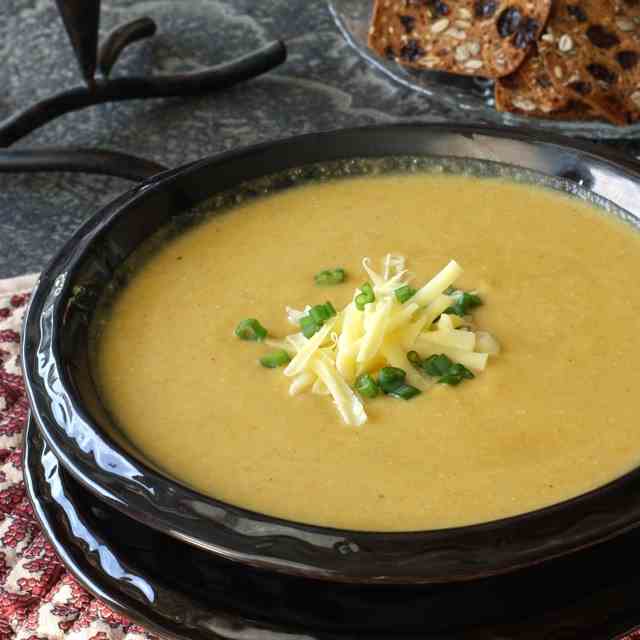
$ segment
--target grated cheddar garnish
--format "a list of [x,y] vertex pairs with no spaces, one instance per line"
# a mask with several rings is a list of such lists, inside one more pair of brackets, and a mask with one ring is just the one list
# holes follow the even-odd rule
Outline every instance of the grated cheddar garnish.
[[299,311],[288,307],[285,311],[290,324],[304,327],[304,332],[295,332],[282,339],[265,338],[263,343],[278,349],[276,356],[261,360],[264,367],[284,366],[283,374],[291,379],[289,394],[293,396],[303,393],[330,395],[344,423],[351,426],[360,426],[368,421],[363,399],[370,399],[380,394],[409,400],[437,383],[455,386],[484,370],[490,358],[500,353],[499,341],[487,331],[475,331],[471,311],[483,303],[475,292],[468,293],[453,288],[463,271],[454,259],[420,288],[410,287],[412,276],[405,268],[406,260],[402,255],[388,253],[383,260],[381,273],[373,269],[369,257],[361,261],[369,281],[355,290],[351,302],[337,312],[329,302]]

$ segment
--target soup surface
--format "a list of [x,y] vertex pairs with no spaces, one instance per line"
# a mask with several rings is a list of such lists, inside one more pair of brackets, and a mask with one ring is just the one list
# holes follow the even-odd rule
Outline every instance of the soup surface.
[[[640,338],[637,331],[640,314],[640,236],[627,225],[578,200],[529,185],[493,179],[423,175],[347,179],[291,189],[212,217],[167,243],[151,257],[116,298],[96,342],[95,373],[105,404],[126,436],[158,467],[197,490],[249,509],[303,522],[365,530],[416,530],[477,523],[524,512],[572,497],[612,480],[640,463]],[[403,254],[421,283],[454,258],[464,267],[461,288],[482,290],[485,304],[473,312],[479,327],[489,329],[502,344],[502,351],[477,378],[456,387],[439,385],[411,401],[380,398],[365,402],[369,420],[363,427],[345,427],[328,397],[307,394],[290,398],[283,370],[261,368],[256,360],[269,349],[233,336],[238,320],[255,316],[275,337],[292,333],[284,309],[331,300],[340,309],[365,278],[360,262],[365,255],[377,262],[388,252]],[[314,284],[314,273],[338,265],[350,274],[347,284],[322,289]]]

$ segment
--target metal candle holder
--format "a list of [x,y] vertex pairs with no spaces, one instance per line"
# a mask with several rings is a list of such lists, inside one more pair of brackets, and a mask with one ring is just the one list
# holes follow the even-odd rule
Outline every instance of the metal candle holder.
[[[234,60],[196,72],[157,76],[132,76],[110,79],[109,75],[123,52],[130,44],[155,35],[157,27],[150,17],[143,17],[117,27],[99,45],[100,0],[55,0],[63,21],[85,84],[68,89],[46,98],[0,122],[0,147],[7,148],[30,133],[64,114],[102,103],[138,99],[169,97],[195,96],[227,88],[260,75],[283,63],[286,58],[286,48],[283,42],[278,40]],[[119,168],[124,158],[140,165],[140,174],[147,174],[150,168],[162,169],[161,165],[103,149],[57,148],[0,151],[0,173],[44,171],[72,171],[113,175],[121,175]]]

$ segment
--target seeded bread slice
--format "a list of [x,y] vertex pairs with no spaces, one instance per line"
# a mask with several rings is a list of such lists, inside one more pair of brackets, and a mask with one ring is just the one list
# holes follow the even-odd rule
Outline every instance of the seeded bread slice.
[[562,91],[554,85],[549,77],[547,70],[539,54],[536,45],[531,52],[517,70],[512,74],[496,80],[495,89],[495,104],[498,111],[509,112],[530,117],[553,119],[580,120],[594,120],[598,118],[597,114],[587,104],[576,100],[566,91]]
[[546,67],[538,54],[537,47],[534,48],[517,70],[508,76],[496,80],[495,87],[495,102],[497,111],[509,112],[536,117],[544,117],[553,112],[566,109],[569,105],[571,98],[566,90],[556,88],[549,77]]
[[510,74],[521,64],[532,45],[539,37],[549,15],[552,0],[376,0],[369,35],[369,46],[382,56],[407,66],[489,78],[496,78]]
[[636,0],[556,0],[553,11],[546,29],[539,42],[539,50],[550,77],[556,88],[588,104],[614,124],[623,125],[640,120],[640,3]]

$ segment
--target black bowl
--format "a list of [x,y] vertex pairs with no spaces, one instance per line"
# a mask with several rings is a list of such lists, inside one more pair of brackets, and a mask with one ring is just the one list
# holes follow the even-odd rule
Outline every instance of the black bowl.
[[605,540],[640,525],[640,468],[592,492],[545,509],[481,525],[412,533],[373,533],[332,529],[286,521],[242,509],[200,494],[151,468],[108,434],[114,432],[93,383],[88,362],[88,331],[97,301],[112,282],[123,262],[141,243],[170,220],[178,219],[211,197],[267,175],[280,174],[293,183],[303,174],[313,174],[315,163],[353,159],[422,156],[475,159],[500,170],[514,167],[529,171],[543,183],[550,176],[557,186],[568,191],[582,190],[613,203],[633,223],[640,212],[640,180],[631,161],[601,156],[590,145],[548,136],[531,137],[530,133],[455,126],[412,125],[375,127],[310,135],[208,158],[150,179],[108,205],[84,224],[43,273],[31,301],[24,330],[23,365],[32,411],[46,440],[64,467],[85,487],[112,506],[144,524],[223,557],[258,567],[307,577],[349,582],[386,583],[448,582],[498,574],[544,561]]

